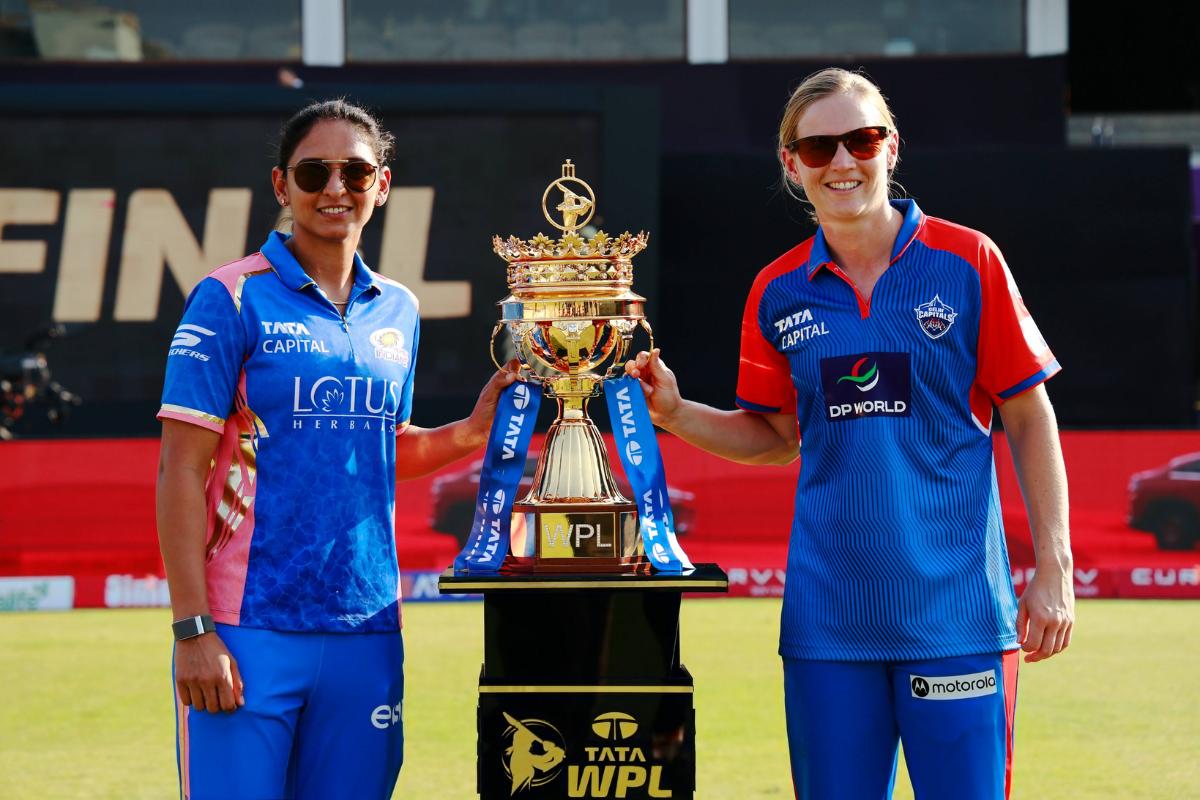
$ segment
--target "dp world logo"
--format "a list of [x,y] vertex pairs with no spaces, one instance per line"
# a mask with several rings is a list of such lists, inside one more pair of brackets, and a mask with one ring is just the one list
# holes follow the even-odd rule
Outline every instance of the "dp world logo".
[[911,689],[914,696],[925,698],[929,693],[929,684],[923,677],[917,676],[913,676],[911,680]]
[[527,407],[530,398],[528,386],[524,383],[518,381],[515,385],[513,396],[513,403],[517,410],[523,410]]
[[625,455],[627,460],[634,465],[637,466],[641,464],[643,459],[643,454],[642,449],[639,443],[635,441],[629,441],[625,448]]
[[535,719],[518,720],[506,712],[502,712],[504,718],[509,724],[503,735],[512,742],[504,751],[503,765],[505,772],[511,779],[511,795],[516,795],[520,791],[542,786],[554,780],[560,772],[565,756],[565,744],[561,733],[550,723]]
[[592,724],[592,730],[599,738],[616,741],[628,739],[638,731],[638,723],[634,717],[626,713],[613,711],[600,714],[594,720]]
[[951,307],[940,300],[940,296],[936,295],[934,299],[926,303],[920,304],[915,310],[918,321],[924,333],[932,339],[937,339],[943,335],[949,330],[958,314]]
[[491,510],[494,515],[500,515],[503,509],[506,496],[503,489],[497,489],[492,493],[491,500]]
[[837,384],[848,382],[861,392],[867,392],[873,389],[878,384],[880,377],[878,364],[868,357],[863,357],[854,363],[850,374],[837,378]]

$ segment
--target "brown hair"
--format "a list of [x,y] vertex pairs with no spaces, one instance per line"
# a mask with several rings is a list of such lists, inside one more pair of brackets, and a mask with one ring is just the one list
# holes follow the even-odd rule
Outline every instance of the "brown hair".
[[[826,68],[812,74],[805,78],[793,92],[785,107],[780,125],[777,143],[777,156],[780,162],[785,190],[797,199],[804,200],[802,185],[794,182],[788,173],[782,157],[782,150],[795,139],[798,122],[811,105],[824,98],[841,93],[864,97],[874,103],[884,118],[884,122],[890,130],[897,131],[894,117],[879,87],[863,74],[839,68]],[[889,191],[897,185],[890,178],[899,160],[898,155],[889,172]]]

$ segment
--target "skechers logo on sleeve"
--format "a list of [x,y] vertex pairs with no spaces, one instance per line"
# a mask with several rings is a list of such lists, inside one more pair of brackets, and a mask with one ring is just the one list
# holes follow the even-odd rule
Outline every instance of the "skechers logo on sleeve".
[[266,336],[263,340],[261,348],[264,353],[272,354],[287,353],[330,353],[324,341],[314,338],[305,324],[301,322],[284,322],[263,320],[260,323]]
[[810,309],[806,308],[775,321],[774,326],[779,337],[778,350],[785,350],[796,344],[829,333],[824,321],[816,321]]
[[909,416],[911,411],[911,367],[909,353],[875,352],[821,359],[820,365],[827,419],[831,421],[840,421],[879,416]]
[[200,351],[193,349],[204,342],[207,337],[215,336],[215,332],[197,325],[185,323],[178,326],[168,352],[168,357],[177,356],[185,356],[204,361],[210,360],[210,356]]

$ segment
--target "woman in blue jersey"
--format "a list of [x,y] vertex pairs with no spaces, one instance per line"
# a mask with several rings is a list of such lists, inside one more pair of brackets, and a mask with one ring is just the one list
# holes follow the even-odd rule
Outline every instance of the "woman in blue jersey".
[[[655,423],[700,448],[744,464],[785,464],[803,455],[790,542],[781,635],[791,766],[797,797],[877,800],[890,796],[900,742],[918,797],[966,800],[1008,796],[1019,647],[1030,662],[1049,658],[1069,646],[1074,614],[1072,563],[1068,539],[1066,482],[1054,415],[1042,383],[1060,369],[1027,312],[998,248],[983,234],[924,214],[912,200],[889,200],[892,173],[899,158],[899,137],[893,116],[878,88],[860,74],[829,68],[809,76],[794,92],[783,114],[778,151],[785,182],[811,205],[819,231],[762,270],[750,290],[743,321],[736,411],[720,410],[682,399],[675,378],[655,350],[627,363],[627,372],[641,379]],[[1009,574],[992,458],[992,409],[998,408],[1020,477],[1036,544],[1037,572],[1018,602]]]
[[161,411],[163,430],[158,486],[158,529],[174,615],[179,771],[183,798],[389,798],[403,759],[403,649],[394,526],[395,480],[424,475],[484,445],[499,392],[515,378],[514,370],[492,375],[469,418],[430,430],[409,425],[419,330],[417,300],[405,287],[369,270],[356,253],[363,228],[388,197],[392,138],[367,111],[341,100],[307,106],[284,125],[272,181],[276,197],[291,213],[293,234],[272,233],[257,253],[217,269],[194,288],[170,348]]

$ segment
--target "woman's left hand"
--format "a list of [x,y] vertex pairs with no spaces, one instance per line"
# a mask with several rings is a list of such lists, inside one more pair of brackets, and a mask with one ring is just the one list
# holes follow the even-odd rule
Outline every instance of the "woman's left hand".
[[515,380],[519,380],[520,362],[515,358],[505,364],[504,368],[495,372],[483,388],[471,413],[464,422],[473,439],[477,439],[477,446],[485,445],[490,432],[500,393]]

